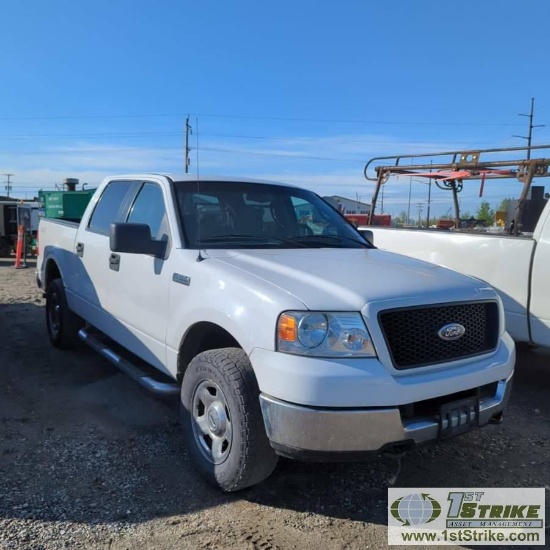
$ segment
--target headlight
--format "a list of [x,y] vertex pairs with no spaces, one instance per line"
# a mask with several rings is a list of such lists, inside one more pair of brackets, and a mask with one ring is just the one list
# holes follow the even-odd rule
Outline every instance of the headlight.
[[370,336],[361,315],[356,312],[352,313],[344,312],[339,313],[331,312],[307,312],[289,311],[280,315],[277,325],[277,349],[282,352],[319,357],[372,357],[376,355]]

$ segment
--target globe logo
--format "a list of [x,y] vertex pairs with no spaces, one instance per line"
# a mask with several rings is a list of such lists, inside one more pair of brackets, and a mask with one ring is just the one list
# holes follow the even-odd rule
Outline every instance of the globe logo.
[[426,493],[412,494],[399,498],[393,502],[390,509],[392,516],[403,524],[403,526],[417,526],[425,524],[435,520],[441,514],[441,507],[438,502]]

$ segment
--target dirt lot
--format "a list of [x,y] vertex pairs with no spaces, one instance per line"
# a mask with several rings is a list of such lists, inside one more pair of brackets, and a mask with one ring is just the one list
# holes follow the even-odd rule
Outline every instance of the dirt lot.
[[[281,461],[274,475],[264,484],[235,495],[221,495],[205,485],[192,469],[180,437],[176,402],[159,401],[149,396],[108,363],[84,347],[66,353],[50,347],[45,330],[43,300],[34,283],[34,269],[15,270],[11,261],[0,260],[0,548],[45,550],[62,548],[163,550],[189,548],[272,549],[357,549],[386,547],[387,486],[396,471],[395,462],[388,460],[360,464],[320,465]],[[405,458],[395,486],[408,487],[550,487],[550,355],[537,350],[519,355],[514,392],[505,422],[423,450]]]

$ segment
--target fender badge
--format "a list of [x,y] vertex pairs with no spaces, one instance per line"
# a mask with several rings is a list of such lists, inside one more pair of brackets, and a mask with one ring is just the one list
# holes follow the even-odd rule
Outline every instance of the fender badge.
[[190,286],[191,278],[188,276],[183,275],[178,273],[174,273],[172,279],[174,282],[185,285],[186,286]]

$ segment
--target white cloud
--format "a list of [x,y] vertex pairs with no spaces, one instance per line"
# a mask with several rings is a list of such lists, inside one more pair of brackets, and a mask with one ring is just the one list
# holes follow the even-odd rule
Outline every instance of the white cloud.
[[[384,134],[343,134],[327,137],[304,136],[261,141],[261,147],[254,140],[202,136],[198,158],[196,149],[192,146],[190,172],[195,173],[198,166],[202,175],[224,174],[233,176],[254,177],[290,183],[311,189],[321,195],[339,195],[354,198],[360,196],[362,201],[370,202],[374,191],[374,183],[366,180],[363,175],[364,164],[374,156],[385,156],[389,153],[403,155],[412,152],[428,152],[462,147],[460,143],[408,142]],[[90,143],[81,141],[68,146],[55,144],[36,146],[36,152],[16,150],[0,153],[0,172],[13,174],[13,192],[19,196],[29,195],[41,188],[52,188],[68,177],[74,177],[94,188],[105,177],[112,174],[146,172],[183,173],[184,153],[182,147],[141,147],[129,146],[124,143]],[[517,197],[522,187],[514,180],[486,181],[483,199],[478,197],[479,181],[466,181],[460,198],[462,209],[475,212],[482,200],[489,200],[494,208],[503,197]],[[404,177],[387,182],[384,188],[384,210],[396,213],[409,207],[409,178]],[[451,193],[440,191],[432,184],[431,210],[434,215],[444,213],[452,204]],[[411,213],[421,203],[426,210],[428,186],[415,182],[411,187]],[[380,196],[378,210],[382,207]],[[34,146],[26,144],[27,149]]]

